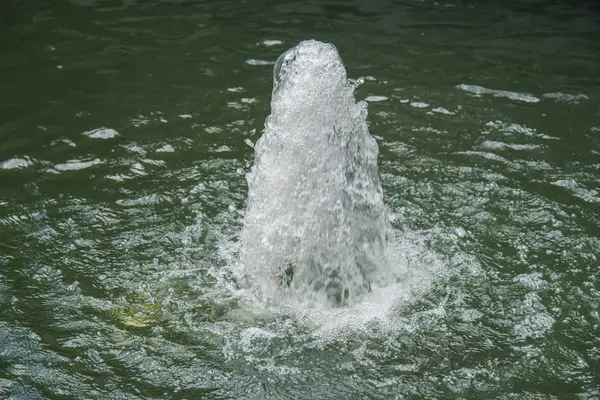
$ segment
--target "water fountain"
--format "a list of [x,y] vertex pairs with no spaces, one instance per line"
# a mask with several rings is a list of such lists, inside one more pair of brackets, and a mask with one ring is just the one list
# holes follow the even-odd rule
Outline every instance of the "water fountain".
[[387,249],[391,229],[378,176],[377,160],[378,145],[368,131],[366,102],[355,102],[354,93],[356,84],[348,79],[341,58],[333,45],[311,40],[302,42],[280,56],[275,66],[271,110],[262,136],[256,143],[254,164],[247,176],[249,190],[247,207],[241,237],[240,260],[245,282],[264,303],[276,303],[290,298],[312,304],[347,305],[357,301],[374,287],[384,285],[389,268]]

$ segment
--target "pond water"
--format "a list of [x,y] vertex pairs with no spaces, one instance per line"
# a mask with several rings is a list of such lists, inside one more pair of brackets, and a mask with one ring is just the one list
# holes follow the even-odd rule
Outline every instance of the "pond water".
[[[589,1],[500,1],[488,4],[472,1],[199,1],[74,0],[61,2],[7,0],[0,7],[0,398],[22,399],[422,399],[427,398],[600,399],[600,7]],[[397,247],[395,267],[403,273],[397,283],[374,289],[352,305],[311,307],[288,302],[268,305],[249,301],[236,282],[239,241],[248,193],[246,178],[270,108],[274,64],[280,54],[307,38],[335,44],[350,78],[364,80],[354,95],[368,104],[368,129],[379,145],[379,176]]]

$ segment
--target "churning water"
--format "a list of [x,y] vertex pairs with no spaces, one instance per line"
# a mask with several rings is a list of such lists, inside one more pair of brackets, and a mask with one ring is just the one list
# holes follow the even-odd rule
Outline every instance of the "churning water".
[[[377,163],[378,145],[369,132],[367,122],[367,102],[355,100],[354,91],[362,80],[348,80],[345,68],[335,46],[314,40],[304,41],[282,54],[275,64],[271,112],[266,120],[264,132],[256,144],[254,163],[248,175],[248,200],[239,242],[240,262],[231,264],[242,288],[237,294],[241,300],[273,315],[284,315],[311,330],[311,335],[326,343],[338,341],[344,333],[368,331],[375,326],[382,333],[411,326],[408,320],[398,318],[401,309],[432,286],[434,281],[452,273],[452,263],[424,247],[425,233],[394,231],[379,180]],[[475,266],[462,256],[463,273],[474,270]],[[282,335],[276,322],[266,336]],[[253,328],[241,336],[257,334]],[[443,306],[444,298],[440,298],[436,307]]]

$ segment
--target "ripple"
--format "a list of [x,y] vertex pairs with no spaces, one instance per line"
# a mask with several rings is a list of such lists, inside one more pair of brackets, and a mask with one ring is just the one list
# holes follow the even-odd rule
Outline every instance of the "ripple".
[[60,144],[66,144],[71,147],[76,147],[76,143],[67,138],[61,138],[59,139],[53,140],[51,143],[52,146],[57,146]]
[[269,61],[257,59],[248,59],[247,61],[246,59],[246,64],[257,66],[274,65],[275,63],[275,61]]
[[145,158],[139,161],[143,162],[144,164],[151,165],[161,167],[165,166],[165,161],[161,160],[149,159],[150,158]]
[[34,164],[32,160],[28,157],[21,158],[15,157],[17,158],[13,158],[0,162],[0,169],[6,169],[4,170],[15,169],[19,169],[28,167],[33,165]]
[[589,97],[585,95],[581,94],[568,94],[557,92],[555,93],[549,93],[543,94],[543,97],[554,100],[557,102],[563,102],[576,104],[580,103],[580,101],[589,99]]
[[138,127],[149,124],[150,122],[151,121],[147,118],[141,115],[137,116],[139,117],[131,118],[130,121],[133,126]]
[[224,152],[229,152],[233,150],[228,146],[224,145],[221,146],[218,146],[213,149],[212,151],[219,153]]
[[56,164],[54,167],[55,170],[60,171],[69,171],[80,170],[88,168],[92,166],[101,164],[104,162],[97,158],[89,161],[84,161],[76,159],[67,161],[66,163]]
[[136,162],[132,164],[130,168],[130,171],[138,175],[143,176],[147,175],[148,174],[145,170],[144,166],[140,163],[138,162]]
[[116,204],[127,207],[137,206],[144,205],[150,205],[157,204],[165,202],[173,202],[169,196],[160,194],[151,194],[147,195],[138,198],[132,199],[121,199],[116,201]]
[[492,160],[501,162],[507,165],[509,165],[515,168],[520,168],[520,166],[519,165],[514,163],[503,157],[493,153],[478,151],[461,151],[456,153],[457,154],[461,155],[476,156],[481,157]]
[[139,154],[140,156],[144,156],[147,154],[147,150],[140,146],[135,143],[128,143],[121,146],[126,149],[129,152]]
[[433,112],[448,115],[454,115],[455,113],[448,110],[442,107],[437,107],[430,110]]
[[163,152],[173,152],[175,151],[173,147],[171,145],[167,144],[166,144],[156,149],[156,152],[160,153]]
[[484,94],[489,94],[495,97],[500,97],[507,98],[511,100],[532,103],[538,103],[540,99],[530,94],[524,93],[514,92],[502,90],[489,89],[481,86],[475,85],[460,84],[456,87],[459,89],[473,94],[477,96],[480,96]]
[[117,174],[113,175],[106,175],[105,178],[118,182],[123,182],[130,179],[133,179],[134,177],[129,175],[121,174]]
[[389,98],[385,96],[377,96],[373,95],[371,96],[367,96],[365,99],[365,101],[370,102],[380,102],[387,101]]
[[493,141],[489,141],[485,140],[481,145],[482,148],[493,150],[502,150],[508,148],[514,150],[533,150],[541,147],[540,145],[528,144],[510,144],[501,142]]
[[88,136],[89,138],[96,139],[108,139],[116,137],[119,133],[117,131],[109,128],[99,128],[89,131],[84,132],[81,134]]
[[568,189],[572,192],[574,196],[580,198],[589,203],[600,203],[600,194],[598,190],[588,189],[581,187],[579,183],[575,179],[569,178],[571,179],[560,179],[550,183],[550,184],[567,189]]
[[506,134],[514,134],[512,133],[522,134],[528,136],[536,137],[547,140],[560,140],[560,138],[552,136],[547,135],[542,133],[538,133],[534,128],[530,128],[526,126],[520,124],[514,123],[508,123],[501,121],[497,120],[486,123],[486,126],[496,129]]
[[513,328],[516,336],[521,340],[528,339],[538,339],[543,337],[551,330],[555,320],[547,313],[539,298],[539,296],[534,293],[529,293],[522,302],[521,306],[515,310],[515,314],[520,318]]
[[284,44],[284,42],[280,40],[265,40],[260,43],[264,45],[265,46],[270,47],[282,45]]

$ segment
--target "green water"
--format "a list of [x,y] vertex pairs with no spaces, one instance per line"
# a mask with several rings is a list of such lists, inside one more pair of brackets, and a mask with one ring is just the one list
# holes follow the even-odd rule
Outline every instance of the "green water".
[[[298,2],[284,1],[9,1],[0,2],[0,398],[23,399],[430,399],[600,399],[600,43],[600,9],[590,1],[475,2],[391,1]],[[380,175],[407,271],[403,283],[356,308],[318,311],[252,307],[241,303],[231,278],[247,188],[244,176],[252,162],[253,148],[269,110],[273,62],[286,49],[309,37],[336,44],[351,78],[366,77],[355,96],[368,101],[370,130],[380,146]]]

